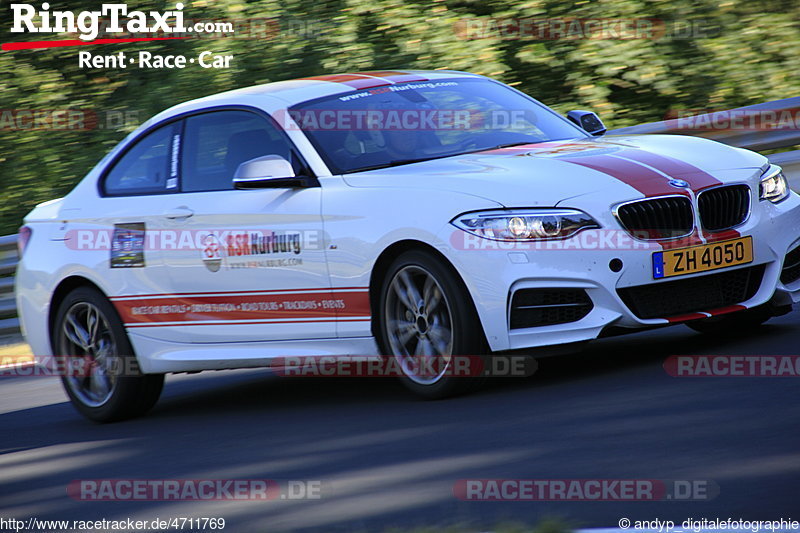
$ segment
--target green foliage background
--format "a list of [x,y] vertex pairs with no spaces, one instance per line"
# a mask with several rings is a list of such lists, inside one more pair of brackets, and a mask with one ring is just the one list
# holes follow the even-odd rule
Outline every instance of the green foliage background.
[[[134,111],[142,121],[175,103],[229,89],[304,76],[372,69],[444,68],[482,73],[509,83],[562,112],[576,108],[595,109],[612,128],[661,119],[673,109],[726,109],[800,94],[800,2],[790,0],[580,0],[570,3],[559,0],[316,0],[186,0],[186,18],[223,20],[261,18],[274,20],[279,31],[266,38],[195,39],[121,45],[96,45],[86,49],[99,54],[144,50],[156,53],[197,55],[204,50],[235,55],[232,69],[206,70],[194,65],[182,70],[112,69],[79,69],[76,48],[0,52],[0,109],[79,109]],[[24,214],[39,202],[62,196],[117,142],[137,124],[86,131],[0,130],[0,235],[15,232]],[[687,38],[539,40],[532,38],[502,38],[496,32],[482,39],[468,39],[457,29],[467,20],[558,18],[656,18],[668,27],[693,25],[700,32]],[[48,34],[12,34],[9,0],[0,2],[2,42],[67,38]],[[97,10],[101,2],[51,1],[51,10]],[[129,9],[165,11],[174,8],[174,2],[130,0]]]

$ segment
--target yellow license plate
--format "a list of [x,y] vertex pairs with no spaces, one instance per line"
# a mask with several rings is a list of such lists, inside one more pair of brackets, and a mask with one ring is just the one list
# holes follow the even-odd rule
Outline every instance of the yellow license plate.
[[652,257],[653,265],[653,277],[657,279],[708,271],[733,266],[746,264],[753,261],[753,248],[751,235],[740,238],[716,243],[663,251],[654,253]]

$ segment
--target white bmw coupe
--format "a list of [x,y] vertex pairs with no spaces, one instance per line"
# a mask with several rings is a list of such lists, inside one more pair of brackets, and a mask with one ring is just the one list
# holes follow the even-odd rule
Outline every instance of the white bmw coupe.
[[[402,362],[404,383],[427,398],[462,392],[472,381],[446,372],[452,358],[587,341],[603,336],[680,323],[705,332],[753,326],[788,311],[800,297],[800,197],[790,191],[781,170],[756,153],[689,136],[610,136],[594,113],[574,110],[565,118],[525,94],[486,77],[454,71],[379,71],[283,81],[224,93],[178,105],[150,119],[113,149],[66,197],[40,205],[28,215],[20,232],[21,259],[17,277],[18,309],[27,339],[39,358],[63,357],[82,364],[83,372],[64,372],[64,388],[78,410],[93,421],[111,421],[142,414],[157,402],[165,374],[269,365],[277,358],[295,355],[374,355]],[[437,373],[414,372],[420,357],[444,360]]]

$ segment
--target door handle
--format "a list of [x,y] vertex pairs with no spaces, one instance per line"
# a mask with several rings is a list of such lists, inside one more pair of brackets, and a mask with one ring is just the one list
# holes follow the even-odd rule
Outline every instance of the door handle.
[[170,210],[165,213],[165,217],[171,220],[184,220],[189,218],[194,215],[194,211],[184,206],[182,206]]

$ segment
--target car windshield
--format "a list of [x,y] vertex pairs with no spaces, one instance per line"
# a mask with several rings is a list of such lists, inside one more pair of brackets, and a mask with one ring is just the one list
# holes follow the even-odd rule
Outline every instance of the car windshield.
[[290,108],[289,115],[305,133],[333,173],[340,174],[376,169],[513,145],[585,137],[586,133],[538,102],[502,84],[483,79],[452,79],[438,81],[414,82],[361,90],[302,103]]

